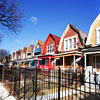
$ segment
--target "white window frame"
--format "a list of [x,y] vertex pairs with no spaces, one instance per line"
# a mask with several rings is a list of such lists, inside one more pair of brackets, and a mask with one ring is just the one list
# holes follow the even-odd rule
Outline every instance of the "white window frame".
[[[54,43],[47,46],[47,53],[45,54],[54,54]],[[53,50],[53,51],[52,52],[52,50]],[[49,51],[49,52],[48,53],[48,51]]]
[[[76,49],[78,48],[77,43],[77,35],[75,35],[64,39],[64,51]],[[74,46],[73,39],[76,38],[76,48],[74,48]],[[70,38],[72,42],[72,48],[70,48],[70,40],[69,42]],[[68,44],[68,48],[66,50],[66,40]]]
[[100,44],[100,37],[99,39],[100,35],[100,27],[96,28],[96,44]]

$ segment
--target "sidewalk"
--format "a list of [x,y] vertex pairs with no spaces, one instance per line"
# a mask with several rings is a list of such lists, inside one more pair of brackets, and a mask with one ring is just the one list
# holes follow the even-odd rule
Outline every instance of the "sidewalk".
[[6,88],[5,88],[1,82],[0,83],[0,100],[16,100],[13,96],[12,97]]

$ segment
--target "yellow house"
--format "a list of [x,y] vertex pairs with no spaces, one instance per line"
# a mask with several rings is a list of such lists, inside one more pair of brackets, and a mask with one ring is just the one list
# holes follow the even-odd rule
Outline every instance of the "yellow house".
[[85,62],[84,61],[85,65],[85,70],[86,74],[90,72],[90,73],[94,74],[95,73],[99,75],[100,77],[99,73],[100,75],[100,12],[93,22],[90,27],[86,43],[86,47],[84,50],[83,48],[84,56],[85,59],[84,60]]

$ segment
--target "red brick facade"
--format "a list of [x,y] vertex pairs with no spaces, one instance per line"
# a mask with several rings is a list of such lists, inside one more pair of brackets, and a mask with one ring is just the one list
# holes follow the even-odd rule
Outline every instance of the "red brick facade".
[[[64,52],[64,40],[66,38],[77,35],[77,40],[78,40],[78,49],[82,45],[78,33],[71,28],[69,28],[65,36],[64,37],[61,45],[61,50],[62,50],[62,52]],[[74,50],[70,50],[70,51],[74,51]],[[75,49],[76,50],[76,49]]]
[[43,54],[45,55],[47,52],[47,46],[51,44],[54,44],[54,53],[57,53],[58,51],[58,46],[60,39],[60,38],[55,36],[51,34],[50,33],[46,40],[44,45]]

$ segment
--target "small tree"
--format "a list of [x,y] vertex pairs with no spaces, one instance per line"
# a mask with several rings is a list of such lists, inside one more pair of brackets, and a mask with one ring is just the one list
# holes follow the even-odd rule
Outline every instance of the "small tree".
[[0,0],[0,28],[7,28],[9,31],[17,33],[16,32],[20,30],[18,29],[20,29],[22,25],[21,24],[21,19],[23,16],[23,12],[17,1],[18,0]]
[[3,62],[5,58],[5,57],[9,55],[9,51],[8,51],[4,49],[0,49],[0,63],[3,64]]

